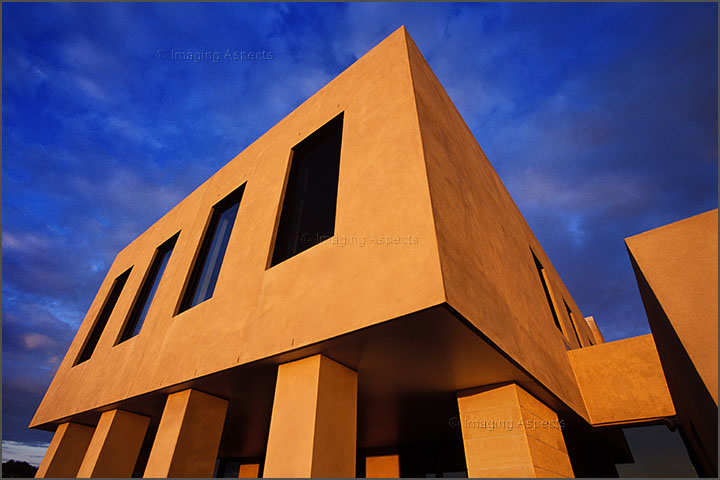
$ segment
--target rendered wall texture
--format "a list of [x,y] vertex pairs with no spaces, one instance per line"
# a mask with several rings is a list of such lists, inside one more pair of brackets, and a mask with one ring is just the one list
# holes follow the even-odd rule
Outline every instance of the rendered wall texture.
[[514,383],[498,386],[491,386],[458,393],[458,401],[465,453],[469,477],[531,477],[570,478],[574,476],[562,432],[561,422],[553,411]]
[[[532,257],[533,251],[546,269],[561,323],[571,346],[578,347],[562,298],[566,301],[578,320],[584,318],[504,186],[448,96],[413,42],[408,38],[410,61],[437,236],[444,284],[448,303],[473,323],[494,342],[579,413],[585,410],[563,343],[562,335],[555,326]],[[578,321],[576,327],[581,340],[593,334],[585,322]]]
[[568,351],[575,374],[593,424],[633,423],[640,420],[644,421],[653,418],[660,419],[673,416],[675,411],[652,335],[647,335],[606,343],[589,348]]
[[[717,405],[718,383],[718,210],[716,209],[626,239],[627,247],[639,273],[644,277],[676,333],[702,379],[705,386]],[[651,327],[654,319],[650,317]]]
[[718,354],[717,345],[718,313],[718,210],[716,209],[625,239],[667,382],[677,413],[677,420],[683,429],[686,440],[691,446],[699,474],[707,476],[717,476],[717,368]]

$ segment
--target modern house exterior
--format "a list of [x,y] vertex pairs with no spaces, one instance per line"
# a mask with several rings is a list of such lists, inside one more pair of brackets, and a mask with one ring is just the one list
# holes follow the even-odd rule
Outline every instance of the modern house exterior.
[[[713,400],[717,428],[717,341],[713,385],[710,343],[685,344],[665,333],[644,336],[606,343],[592,318],[583,315],[464,121],[404,28],[400,28],[279,122],[118,253],[29,427],[56,431],[37,477],[207,477],[211,476],[270,477],[383,477],[444,475],[535,477],[614,476],[616,464],[633,460],[621,429],[627,425],[670,424],[684,430],[698,425],[672,369],[697,367],[700,383]],[[635,253],[646,250],[634,237],[627,242],[633,258],[650,283],[640,287],[644,297],[662,302],[670,293],[655,291],[654,274],[644,269],[655,261]],[[713,275],[700,302],[711,301],[714,280],[715,309],[702,317],[717,338],[717,214],[715,210]],[[665,309],[664,332],[677,327],[674,311]],[[703,472],[712,473],[711,450],[704,450]],[[713,407],[706,400],[700,417],[705,422]],[[690,440],[691,450],[710,445]],[[684,350],[690,358],[677,363]]]

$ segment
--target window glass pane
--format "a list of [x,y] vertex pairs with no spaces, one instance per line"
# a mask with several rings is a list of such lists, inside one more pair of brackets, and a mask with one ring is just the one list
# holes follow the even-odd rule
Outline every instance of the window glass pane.
[[576,328],[574,315],[572,311],[565,301],[563,300],[564,303],[573,329],[574,334],[579,346],[582,347],[582,344],[579,338],[579,336]]
[[343,117],[342,113],[293,148],[290,171],[280,216],[271,265],[275,265],[309,248],[334,235]]
[[294,176],[288,184],[288,198],[295,200],[330,182],[336,182],[339,172],[339,160],[341,143],[342,119],[339,117],[324,126],[309,137],[307,141],[302,142],[293,148],[292,164],[291,169],[295,169]]
[[[537,270],[540,278],[547,301],[551,311],[554,322],[558,330],[563,333],[559,320],[558,315],[555,309],[549,287],[546,278],[544,268],[533,252],[532,253]],[[564,339],[564,333],[563,336]]]
[[141,288],[140,293],[137,299],[118,343],[122,342],[137,335],[140,331],[144,323],[148,311],[154,297],[156,291],[177,239],[176,235],[159,247],[156,253],[147,276]]
[[199,279],[197,288],[193,297],[191,306],[198,304],[208,299],[212,296],[230,236],[239,205],[239,203],[235,203],[232,207],[222,213],[219,218],[202,272]]
[[203,241],[199,255],[193,268],[191,278],[181,304],[180,313],[212,297],[217,281],[237,213],[244,188],[244,185],[213,208],[212,217]]
[[92,355],[103,332],[109,318],[115,306],[129,275],[132,267],[115,279],[109,294],[93,327],[88,337],[88,339],[79,356],[75,364],[76,365],[89,359]]
[[[304,197],[300,203],[299,234],[299,240],[294,252],[299,253],[334,235],[334,224],[337,190],[336,185],[331,184],[327,184]],[[319,215],[318,212],[324,212],[324,215]]]

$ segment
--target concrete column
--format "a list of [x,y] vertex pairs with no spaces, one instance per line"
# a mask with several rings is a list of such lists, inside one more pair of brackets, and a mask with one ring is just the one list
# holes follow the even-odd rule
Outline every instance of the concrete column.
[[169,394],[144,473],[145,478],[185,477],[189,478],[212,477],[225,419],[228,401],[191,389]]
[[241,464],[239,468],[238,478],[258,478],[260,464]]
[[514,383],[500,386],[484,387],[458,393],[458,402],[465,454],[469,477],[574,477],[562,432],[556,413]]
[[264,477],[355,477],[357,422],[357,373],[322,355],[317,355],[279,366],[264,468]]
[[400,472],[399,455],[395,454],[389,455],[366,456],[366,478],[400,478]]
[[98,477],[115,478],[127,478],[131,477],[140,450],[150,421],[148,417],[116,409],[103,412],[93,435],[77,476],[79,478],[94,478]]
[[67,422],[58,426],[44,457],[36,473],[36,478],[61,478],[76,477],[94,431],[93,427]]

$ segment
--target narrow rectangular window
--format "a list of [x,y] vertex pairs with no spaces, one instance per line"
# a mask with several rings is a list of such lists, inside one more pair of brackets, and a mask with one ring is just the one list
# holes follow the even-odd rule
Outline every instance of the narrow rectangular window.
[[573,330],[576,339],[579,346],[581,347],[583,346],[579,338],[579,336],[576,328],[574,315],[572,311],[563,298],[563,302],[566,308]]
[[102,334],[110,316],[115,306],[132,269],[131,267],[115,279],[108,295],[94,324],[78,359],[76,360],[75,365],[82,363],[89,359],[92,355]]
[[538,274],[549,306],[551,311],[554,322],[558,330],[562,333],[564,339],[564,333],[561,326],[559,319],[558,313],[556,310],[548,282],[546,273],[544,268],[533,252],[532,253],[533,257]]
[[218,278],[231,233],[237,214],[245,186],[244,184],[213,207],[210,221],[203,239],[200,250],[194,264],[188,285],[182,299],[178,314],[212,297]]
[[117,343],[121,343],[135,336],[140,332],[157,289],[174,247],[178,237],[178,233],[160,246],[156,251],[147,274],[143,282],[130,314]]
[[297,144],[292,150],[290,171],[288,178],[270,266],[273,266],[333,236],[335,224],[343,119],[342,113]]

